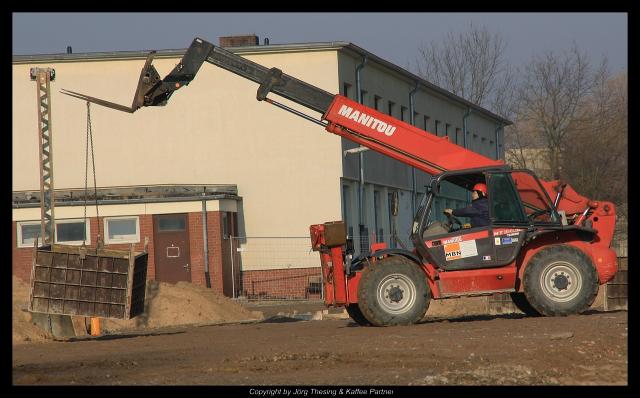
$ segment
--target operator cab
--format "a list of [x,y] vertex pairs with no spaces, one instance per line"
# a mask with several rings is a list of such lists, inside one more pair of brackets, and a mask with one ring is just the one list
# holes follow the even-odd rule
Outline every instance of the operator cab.
[[[431,182],[417,212],[413,225],[412,238],[419,255],[438,268],[445,270],[457,270],[505,266],[513,261],[529,234],[536,228],[542,227],[561,228],[560,218],[546,192],[535,175],[528,170],[512,170],[506,167],[499,168],[468,170],[461,172],[447,172],[434,177]],[[443,209],[454,209],[467,207],[471,204],[472,188],[479,183],[486,183],[489,219],[488,225],[473,226],[468,217],[448,216]]]

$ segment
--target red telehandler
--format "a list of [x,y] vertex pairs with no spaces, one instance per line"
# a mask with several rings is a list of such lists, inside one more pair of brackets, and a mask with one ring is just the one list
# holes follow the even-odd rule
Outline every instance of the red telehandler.
[[[141,107],[165,105],[173,92],[190,82],[205,61],[258,83],[257,99],[291,112],[323,126],[326,130],[432,175],[432,179],[415,215],[411,231],[412,250],[388,248],[383,244],[373,244],[369,251],[356,255],[342,220],[310,226],[312,249],[319,252],[323,276],[324,299],[327,306],[343,306],[358,324],[380,326],[414,324],[423,318],[432,299],[487,295],[507,291],[519,309],[531,316],[561,316],[579,313],[589,308],[595,299],[599,287],[613,278],[617,270],[616,254],[611,248],[615,222],[615,207],[612,203],[591,200],[578,194],[566,182],[541,180],[530,170],[512,169],[502,161],[491,159],[449,142],[448,137],[438,137],[345,97],[330,93],[285,74],[277,68],[267,68],[196,37],[174,69],[162,80],[151,63],[155,52],[150,53],[143,68],[131,108],[63,89],[66,94],[101,105],[132,113]],[[469,228],[451,214],[445,223],[436,220],[434,203],[444,183],[470,190],[477,183],[486,183],[490,220],[489,226]],[[320,120],[266,97],[271,92],[323,114]]]

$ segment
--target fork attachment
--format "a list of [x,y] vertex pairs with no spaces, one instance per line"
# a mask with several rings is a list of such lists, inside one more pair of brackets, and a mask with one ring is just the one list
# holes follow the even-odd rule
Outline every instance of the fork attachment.
[[62,93],[76,98],[121,111],[132,113],[144,106],[164,106],[173,93],[180,88],[189,84],[193,79],[201,66],[207,58],[212,49],[213,45],[200,39],[196,38],[181,60],[164,79],[160,79],[160,75],[152,64],[156,51],[150,52],[142,69],[132,103],[130,107],[65,89],[61,89]]

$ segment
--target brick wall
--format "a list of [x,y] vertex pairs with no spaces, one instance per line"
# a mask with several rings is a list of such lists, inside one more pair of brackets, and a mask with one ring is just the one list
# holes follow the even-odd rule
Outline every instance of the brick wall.
[[229,47],[250,46],[254,46],[259,45],[259,39],[257,35],[254,34],[250,35],[245,35],[231,36],[219,37],[219,47]]
[[[222,293],[223,289],[222,273],[221,244],[220,212],[214,211],[207,211],[207,230],[208,246],[209,268],[211,288],[218,293]],[[191,266],[191,273],[192,283],[206,288],[204,252],[204,244],[202,228],[202,213],[188,213]]]
[[[309,276],[320,276],[321,271],[319,267],[313,268],[280,269],[260,271],[245,271],[241,273],[238,269],[234,270],[237,276],[235,284],[238,294],[252,298],[285,299],[298,298],[321,299],[320,293],[309,291]],[[217,211],[207,211],[209,263],[211,288],[218,293],[230,295],[232,286],[225,286],[231,284],[230,240],[222,238],[222,213]],[[188,213],[191,275],[192,283],[202,287],[206,286],[201,212]],[[17,224],[14,220],[12,224],[12,245],[13,257],[12,266],[13,274],[29,283],[32,265],[33,247],[17,248]],[[155,268],[153,230],[153,215],[139,215],[140,229],[140,242],[133,245],[135,251],[144,251],[144,238],[148,236],[148,264],[147,279],[155,279]],[[99,230],[102,235],[104,229],[103,218],[100,219],[100,229],[96,218],[90,218],[91,246],[95,247]],[[111,244],[104,247],[119,250],[129,250],[129,244]],[[232,236],[237,229],[236,220],[231,218],[230,232]]]
[[211,288],[222,295],[223,289],[223,273],[222,269],[223,265],[223,254],[222,247],[225,241],[222,237],[221,212],[207,212],[207,218],[209,246],[209,265],[211,277]]
[[[12,264],[13,274],[26,282],[30,282],[30,277],[32,265],[33,247],[21,248],[17,248],[17,221],[12,221]],[[153,246],[153,224],[151,215],[139,215],[140,229],[140,242],[134,245],[134,250],[140,252],[144,250],[144,238],[149,237],[148,254],[149,252],[148,262],[147,279],[155,279],[154,253]],[[102,218],[100,220],[100,228],[98,228],[98,222],[97,218],[89,218],[90,230],[90,246],[94,248],[97,241],[98,231],[102,236],[104,233],[104,222]],[[105,247],[116,250],[129,250],[130,244],[105,244]]]
[[[222,278],[224,285],[223,294],[228,297],[237,297],[239,292],[240,278],[239,262],[235,262],[230,256],[236,255],[235,247],[231,247],[232,243],[235,244],[230,237],[238,235],[237,220],[237,213],[227,213],[226,223],[227,223],[226,231],[224,225],[225,220],[220,212],[219,227],[221,232],[222,239],[219,246],[220,252],[220,256],[217,257],[220,262],[219,266],[222,271]],[[222,236],[223,232],[227,232],[227,236]]]
[[202,218],[201,214],[195,213],[188,213],[189,243],[191,273],[191,282],[199,286],[206,286],[204,274],[204,242],[202,234]]
[[[222,274],[222,244],[220,218],[220,212],[207,212],[210,272],[212,288],[221,293],[223,289]],[[191,271],[192,283],[201,286],[206,286],[204,271],[204,249],[202,231],[202,213],[188,213],[190,243]],[[12,221],[12,273],[26,282],[30,282],[30,277],[32,265],[33,247],[17,248],[17,222]],[[144,238],[148,236],[148,262],[147,279],[155,279],[155,267],[153,231],[153,215],[139,215],[140,229],[140,242],[133,245],[135,251],[144,251]],[[90,228],[91,244],[94,248],[97,241],[98,230],[102,236],[104,230],[104,222],[101,217],[99,228],[97,218],[89,218]],[[105,247],[117,250],[129,250],[129,244],[105,244]]]
[[17,248],[17,222],[13,221],[12,224],[12,273],[25,282],[30,282],[30,278],[33,254],[33,247],[25,248]]

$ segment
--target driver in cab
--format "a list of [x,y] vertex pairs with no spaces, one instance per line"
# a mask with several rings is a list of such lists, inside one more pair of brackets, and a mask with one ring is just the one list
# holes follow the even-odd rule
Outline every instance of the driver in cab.
[[457,217],[469,217],[470,219],[471,228],[485,226],[489,225],[489,215],[487,193],[487,188],[485,183],[478,183],[473,186],[471,197],[472,201],[470,206],[464,208],[454,209],[445,209],[444,212]]

